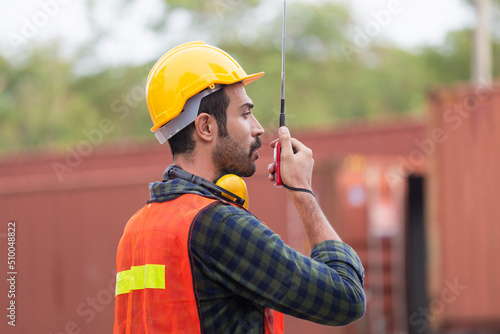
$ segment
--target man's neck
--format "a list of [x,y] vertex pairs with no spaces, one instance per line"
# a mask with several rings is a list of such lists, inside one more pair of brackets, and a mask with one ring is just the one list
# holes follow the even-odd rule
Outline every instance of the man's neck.
[[207,163],[207,162],[194,159],[182,155],[178,155],[174,157],[173,164],[180,167],[185,171],[190,173],[201,177],[212,182],[213,182],[219,177],[219,173],[215,169],[212,162]]

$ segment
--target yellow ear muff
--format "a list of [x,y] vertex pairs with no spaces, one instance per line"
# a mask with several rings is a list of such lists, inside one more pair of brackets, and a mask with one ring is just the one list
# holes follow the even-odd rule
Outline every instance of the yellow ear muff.
[[[240,197],[245,200],[243,207],[248,210],[249,204],[249,197],[247,188],[246,184],[241,177],[233,174],[226,174],[217,180],[216,185],[225,189]],[[222,195],[232,200],[235,200],[229,194],[223,193]]]

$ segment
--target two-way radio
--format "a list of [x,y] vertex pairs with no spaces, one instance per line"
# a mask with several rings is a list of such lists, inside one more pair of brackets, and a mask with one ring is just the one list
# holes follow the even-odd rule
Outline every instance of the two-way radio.
[[[285,126],[285,52],[286,30],[286,0],[284,0],[283,11],[282,41],[282,60],[281,83],[281,103],[279,123],[279,127]],[[283,185],[280,168],[281,166],[281,143],[278,141],[275,146],[274,150],[275,170],[275,187],[282,187]]]

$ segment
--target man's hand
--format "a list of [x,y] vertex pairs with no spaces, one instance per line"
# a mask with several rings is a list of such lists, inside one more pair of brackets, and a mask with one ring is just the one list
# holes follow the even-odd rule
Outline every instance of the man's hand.
[[[281,142],[281,175],[283,183],[291,187],[306,189],[311,190],[311,181],[314,162],[311,150],[296,139],[290,137],[290,133],[287,127],[280,127],[279,132],[279,139],[273,141],[269,144],[273,149],[278,140]],[[341,240],[324,215],[315,197],[305,192],[299,191],[288,190],[288,196],[293,202],[296,208],[305,231],[311,249],[320,242],[327,240]],[[273,163],[267,167],[270,173],[269,180],[274,182],[275,165]]]
[[[281,144],[281,177],[283,182],[287,185],[291,187],[306,189],[311,190],[311,182],[314,160],[312,157],[312,150],[307,147],[295,138],[291,138],[289,130],[287,127],[280,127],[278,134],[279,134],[279,138],[271,142],[270,145],[273,148],[279,140]],[[274,182],[275,176],[275,164],[273,163],[268,166],[268,170],[270,174],[268,178],[272,182]]]

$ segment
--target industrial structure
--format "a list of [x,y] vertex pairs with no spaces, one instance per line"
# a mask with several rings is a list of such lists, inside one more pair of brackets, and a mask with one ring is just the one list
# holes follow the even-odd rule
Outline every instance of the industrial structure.
[[[426,119],[360,124],[293,134],[313,150],[315,159],[314,190],[327,216],[342,238],[358,252],[365,267],[365,288],[368,304],[366,316],[358,322],[343,328],[332,328],[313,324],[289,317],[285,321],[286,333],[371,333],[500,333],[500,272],[496,259],[500,249],[500,178],[497,173],[500,157],[496,144],[500,143],[500,87],[464,85],[437,89],[430,93]],[[27,152],[0,158],[0,262],[7,274],[8,222],[16,222],[15,261],[15,287],[16,327],[7,324],[9,282],[3,279],[0,284],[4,314],[0,327],[1,333],[111,333],[113,322],[116,248],[125,223],[149,198],[148,183],[160,179],[171,158],[168,147],[154,143],[89,146],[84,140],[65,152]],[[250,195],[250,210],[280,235],[291,246],[307,254],[308,248],[299,220],[283,189],[275,189],[267,179],[267,166],[272,160],[272,150],[263,145],[256,175],[246,180]]]

